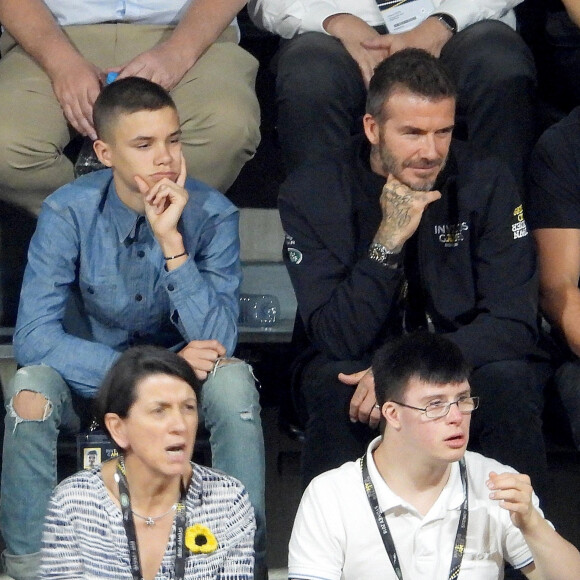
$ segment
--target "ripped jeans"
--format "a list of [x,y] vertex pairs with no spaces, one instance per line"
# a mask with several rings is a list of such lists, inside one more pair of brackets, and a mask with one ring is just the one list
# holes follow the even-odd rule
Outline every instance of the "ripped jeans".
[[[0,505],[0,524],[6,545],[5,560],[7,574],[17,578],[27,579],[36,577],[44,518],[51,493],[57,482],[57,438],[60,430],[75,433],[80,430],[80,419],[73,407],[70,389],[60,375],[50,367],[39,365],[21,368],[4,391],[6,410]],[[233,360],[219,365],[203,384],[201,395],[201,414],[209,431],[213,466],[237,478],[245,485],[256,514],[257,528],[255,541],[257,570],[265,565],[266,534],[265,525],[265,489],[264,446],[260,415],[259,396],[251,368],[246,362]],[[12,400],[22,389],[40,393],[48,399],[43,420],[25,420],[17,416],[13,408]]]

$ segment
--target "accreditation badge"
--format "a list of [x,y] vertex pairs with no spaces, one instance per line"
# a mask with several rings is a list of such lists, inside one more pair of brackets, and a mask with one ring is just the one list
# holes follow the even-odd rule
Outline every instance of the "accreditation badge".
[[79,470],[86,469],[90,470],[96,467],[103,462],[118,456],[118,451],[115,445],[104,432],[98,426],[94,420],[87,431],[82,432],[77,435],[77,467]]
[[380,10],[386,26],[389,33],[401,33],[413,29],[434,12],[435,8],[432,0],[377,0],[377,4]]

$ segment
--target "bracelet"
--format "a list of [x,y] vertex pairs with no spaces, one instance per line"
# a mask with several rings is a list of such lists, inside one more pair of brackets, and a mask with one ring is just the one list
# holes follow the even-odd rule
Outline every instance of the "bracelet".
[[180,257],[187,256],[188,254],[185,250],[184,252],[173,256],[167,257],[164,256],[164,260],[167,261],[169,261]]

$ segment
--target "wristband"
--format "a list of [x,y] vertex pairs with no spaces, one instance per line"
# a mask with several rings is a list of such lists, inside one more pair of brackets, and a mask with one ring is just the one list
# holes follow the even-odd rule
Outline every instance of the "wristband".
[[457,32],[457,23],[455,19],[451,15],[444,13],[432,13],[429,17],[435,18],[439,20],[454,36]]
[[187,256],[188,254],[185,250],[184,252],[173,256],[167,257],[164,256],[164,260],[167,261],[169,261],[180,257]]

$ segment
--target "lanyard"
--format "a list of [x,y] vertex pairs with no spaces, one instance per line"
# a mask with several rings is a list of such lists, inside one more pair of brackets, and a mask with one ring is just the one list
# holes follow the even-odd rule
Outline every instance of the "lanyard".
[[[127,538],[129,551],[131,572],[134,580],[143,580],[138,550],[134,519],[132,514],[129,491],[126,479],[126,472],[122,455],[117,464],[116,471],[118,478],[118,482],[123,523]],[[185,543],[186,511],[185,505],[186,491],[182,481],[181,485],[180,498],[177,504],[175,517],[176,529],[175,580],[183,580],[185,573]]]
[[[385,517],[381,511],[379,506],[375,488],[370,477],[367,464],[367,453],[360,459],[365,491],[383,541],[385,548],[398,579],[403,580],[402,572],[400,566],[400,562],[397,554],[392,536]],[[465,545],[468,520],[468,487],[465,462],[463,457],[459,462],[461,480],[464,494],[455,541],[449,576],[449,580],[454,580],[458,577],[462,560]]]

